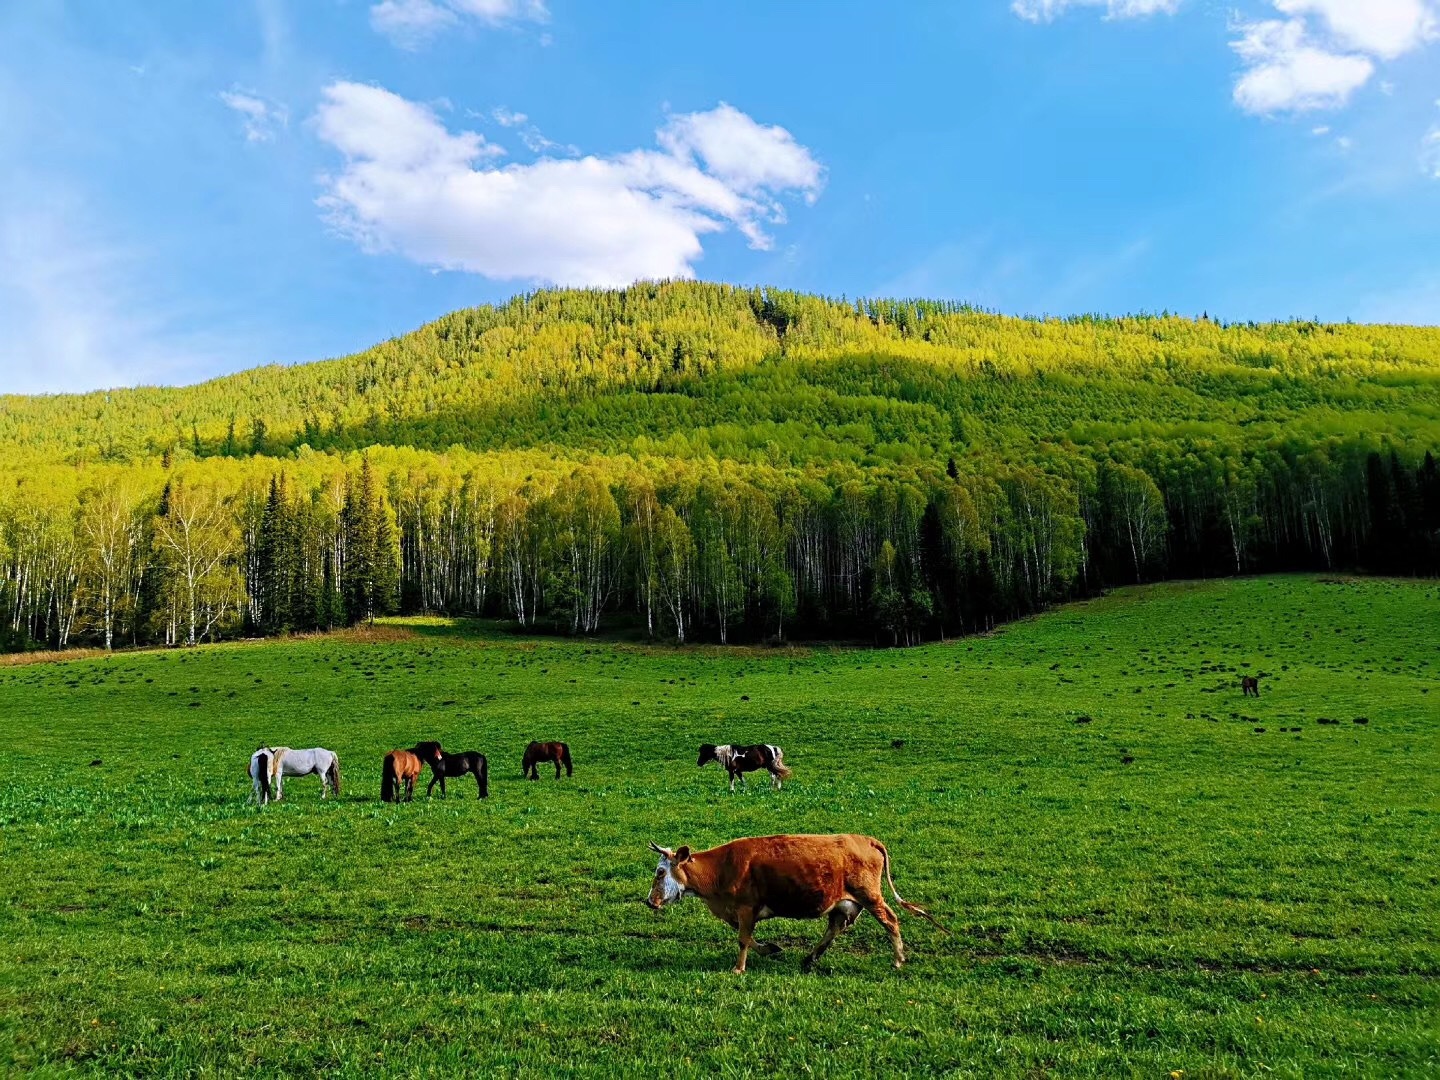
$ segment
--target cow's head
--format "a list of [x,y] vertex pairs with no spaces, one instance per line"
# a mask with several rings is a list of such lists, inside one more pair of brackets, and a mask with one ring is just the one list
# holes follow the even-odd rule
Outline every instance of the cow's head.
[[682,899],[686,891],[688,880],[686,864],[691,860],[691,852],[687,845],[673,851],[660,847],[652,842],[649,847],[659,854],[660,858],[647,902],[656,911]]
[[705,744],[700,746],[697,766],[702,767],[711,761],[718,761],[717,748],[714,744]]

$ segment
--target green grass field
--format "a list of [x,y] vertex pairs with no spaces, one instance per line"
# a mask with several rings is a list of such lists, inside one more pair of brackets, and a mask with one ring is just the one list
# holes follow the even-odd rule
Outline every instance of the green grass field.
[[[376,633],[0,668],[0,1069],[121,1073],[868,1074],[1229,1076],[1436,1075],[1440,1060],[1440,596],[1437,584],[1291,577],[1131,589],[974,639],[904,651],[671,649],[511,636],[437,622],[390,624]],[[642,905],[655,864],[646,842],[697,846],[777,831],[872,833],[890,846],[899,890],[949,923],[953,938],[902,915],[911,964],[895,973],[880,926],[865,916],[809,977],[798,966],[824,923],[766,922],[757,936],[787,948],[734,977],[735,936],[693,899],[660,915]],[[492,798],[477,802],[473,780],[456,781],[448,801],[378,802],[380,755],[427,736],[490,755]],[[248,807],[247,758],[259,741],[337,749],[344,763],[344,797],[321,803],[316,779],[290,780],[284,804]],[[781,793],[759,780],[730,797],[721,771],[694,768],[701,741],[778,741],[796,775]],[[569,740],[577,762],[574,779],[521,781],[520,754],[529,738]],[[1237,677],[1264,670],[1260,700],[1241,698]]]

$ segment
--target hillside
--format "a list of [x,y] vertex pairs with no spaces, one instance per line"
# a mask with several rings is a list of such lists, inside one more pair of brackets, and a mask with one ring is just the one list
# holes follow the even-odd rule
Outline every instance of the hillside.
[[125,460],[198,445],[201,454],[361,448],[376,444],[491,450],[537,446],[812,462],[1012,447],[1057,437],[1080,443],[1255,427],[1266,437],[1299,422],[1315,432],[1433,440],[1440,415],[1440,328],[1282,324],[1229,326],[1168,316],[1034,321],[925,301],[844,303],[799,294],[672,282],[617,291],[550,291],[459,312],[352,357],[292,367],[263,367],[189,388],[125,390],[45,397],[0,397],[0,445],[8,459]]
[[972,629],[1116,582],[1264,569],[1347,568],[1430,574],[1440,567],[1440,329],[1302,323],[1229,325],[1168,316],[1031,321],[926,301],[844,302],[768,290],[675,282],[614,291],[546,291],[454,314],[355,356],[289,368],[265,367],[188,388],[0,399],[0,607],[13,644],[197,639],[221,633],[321,627],[395,609],[483,612],[585,633],[620,614],[671,637],[861,636],[901,642]]

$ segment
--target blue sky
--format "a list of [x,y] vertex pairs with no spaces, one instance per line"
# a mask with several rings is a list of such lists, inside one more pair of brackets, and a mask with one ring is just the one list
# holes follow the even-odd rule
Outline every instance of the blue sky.
[[0,393],[191,381],[252,366],[344,355],[463,306],[498,300],[543,283],[604,284],[679,275],[844,295],[927,295],[1023,314],[1168,310],[1224,316],[1440,323],[1440,0],[909,0],[905,3],[693,4],[564,0],[244,0],[224,3],[29,0],[0,7]]

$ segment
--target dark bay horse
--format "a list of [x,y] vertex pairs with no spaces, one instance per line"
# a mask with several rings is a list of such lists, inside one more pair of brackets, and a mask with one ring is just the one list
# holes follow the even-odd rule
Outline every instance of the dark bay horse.
[[522,764],[522,775],[529,779],[538,779],[538,764],[544,762],[553,762],[555,767],[555,777],[559,779],[562,763],[567,776],[573,776],[573,766],[568,745],[562,742],[541,743],[532,741],[527,747]]
[[385,756],[382,768],[382,782],[381,795],[382,801],[398,802],[403,788],[406,801],[412,801],[415,784],[420,776],[424,762],[433,765],[443,756],[440,743],[431,741],[418,743],[414,748],[393,750]]
[[764,770],[770,772],[772,787],[777,789],[783,786],[783,781],[791,776],[791,770],[783,763],[783,752],[780,747],[770,744],[758,744],[741,746],[704,744],[700,748],[697,766],[704,767],[709,761],[716,761],[726,770],[730,778],[730,792],[734,790],[735,782],[738,777],[743,785],[745,772]]
[[457,777],[472,773],[477,780],[478,798],[488,797],[488,767],[486,757],[475,750],[457,754],[441,753],[438,758],[431,761],[432,778],[427,789],[427,798],[439,782],[442,797],[446,796],[445,778],[450,777]]
[[1259,697],[1259,676],[1243,676],[1241,680],[1242,692],[1242,696],[1250,696]]

